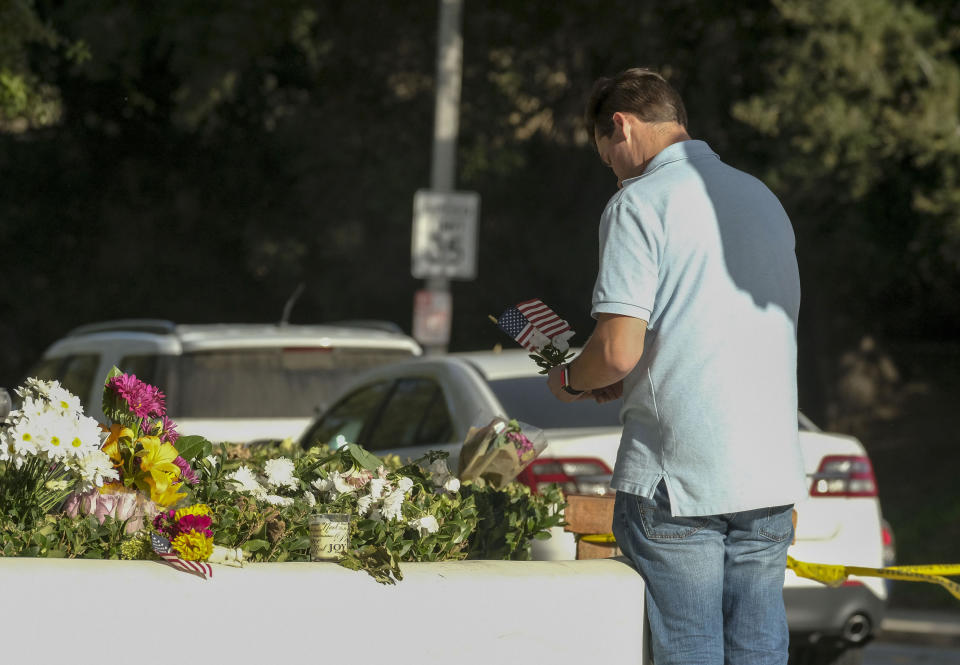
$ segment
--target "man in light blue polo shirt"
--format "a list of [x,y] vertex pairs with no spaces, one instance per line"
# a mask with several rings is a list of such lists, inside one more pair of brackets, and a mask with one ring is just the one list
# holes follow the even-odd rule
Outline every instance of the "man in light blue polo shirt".
[[617,493],[613,528],[618,544],[645,578],[654,657],[656,664],[786,664],[788,636],[782,593],[787,549],[793,537],[792,505],[807,494],[797,429],[796,334],[800,289],[791,223],[778,200],[760,181],[723,163],[705,142],[689,139],[682,99],[662,77],[648,70],[633,69],[596,83],[586,114],[601,158],[616,174],[620,190],[607,204],[600,223],[600,268],[594,289],[592,313],[598,324],[580,355],[570,365],[550,371],[547,385],[560,400],[623,398],[623,433],[612,483]]

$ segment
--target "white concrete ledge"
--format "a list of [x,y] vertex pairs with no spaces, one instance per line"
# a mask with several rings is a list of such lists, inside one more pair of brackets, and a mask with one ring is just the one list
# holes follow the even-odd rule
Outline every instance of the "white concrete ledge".
[[179,662],[239,664],[346,663],[493,665],[586,665],[594,663],[646,664],[643,626],[644,586],[641,577],[626,563],[615,559],[553,562],[475,561],[403,564],[404,579],[395,586],[380,585],[364,572],[353,572],[331,563],[248,564],[242,569],[214,566],[214,577],[207,581],[158,562],[0,558],[0,624],[5,639],[0,651],[3,663],[60,663],[100,665],[115,662],[168,665]]

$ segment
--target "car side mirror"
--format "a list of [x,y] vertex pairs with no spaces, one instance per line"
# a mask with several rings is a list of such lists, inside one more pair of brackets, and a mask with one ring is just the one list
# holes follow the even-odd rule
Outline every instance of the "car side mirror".
[[6,388],[0,387],[0,420],[5,419],[9,414],[12,408],[12,400],[10,395]]

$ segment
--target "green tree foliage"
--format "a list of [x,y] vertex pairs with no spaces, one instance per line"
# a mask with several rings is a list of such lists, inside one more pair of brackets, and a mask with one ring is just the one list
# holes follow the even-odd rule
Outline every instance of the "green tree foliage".
[[36,13],[33,0],[0,0],[0,131],[22,131],[28,128],[46,126],[57,122],[60,114],[60,100],[56,87],[42,77],[31,67],[29,52],[30,48],[51,51],[62,50],[66,59],[80,62],[88,56],[83,42],[66,43],[50,25],[42,21]]
[[797,225],[807,282],[832,301],[824,304],[832,321],[839,318],[844,325],[831,331],[857,334],[867,321],[873,329],[899,335],[915,335],[919,328],[941,335],[959,319],[955,296],[960,256],[960,69],[951,54],[960,46],[960,33],[943,31],[934,16],[910,4],[883,0],[774,0],[780,18],[762,38],[759,48],[767,54],[765,87],[733,105],[733,115],[762,134],[766,181],[782,196]]

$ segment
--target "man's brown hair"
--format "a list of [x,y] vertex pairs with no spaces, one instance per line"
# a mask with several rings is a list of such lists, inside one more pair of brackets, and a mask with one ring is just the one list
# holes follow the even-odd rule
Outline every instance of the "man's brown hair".
[[588,130],[602,137],[610,136],[614,131],[613,114],[618,112],[632,113],[645,122],[666,122],[675,121],[685,128],[687,124],[687,116],[682,100],[676,90],[657,72],[644,68],[631,68],[611,77],[600,78],[595,83],[585,110],[585,120]]

